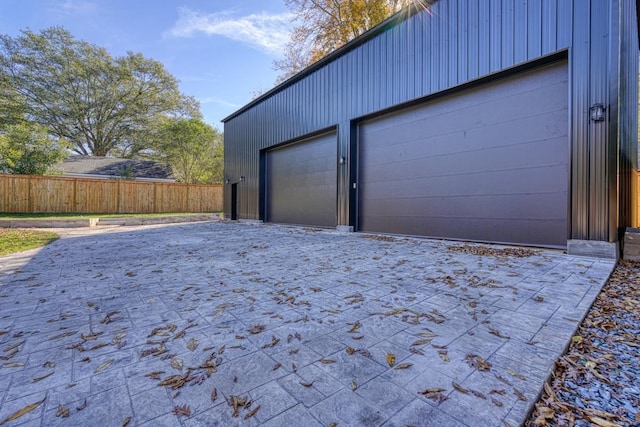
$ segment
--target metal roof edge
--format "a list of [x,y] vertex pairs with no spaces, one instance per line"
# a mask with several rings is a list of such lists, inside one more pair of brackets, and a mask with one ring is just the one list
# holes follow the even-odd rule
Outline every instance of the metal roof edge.
[[[424,6],[420,6],[413,3],[398,12],[349,42],[322,58],[258,97],[254,99],[247,104],[221,120],[222,124],[226,122],[248,110],[270,96],[301,80],[312,73],[349,52],[359,46],[400,23],[405,21],[420,11],[425,10]],[[439,0],[427,1],[429,7]]]

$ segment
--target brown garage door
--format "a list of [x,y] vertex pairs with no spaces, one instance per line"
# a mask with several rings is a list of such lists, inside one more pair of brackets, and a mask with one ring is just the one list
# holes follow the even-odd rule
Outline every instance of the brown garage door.
[[266,152],[266,216],[268,222],[336,227],[337,218],[337,140],[335,131]]
[[568,179],[568,94],[567,63],[562,61],[471,89],[415,107],[365,122],[360,125],[359,157],[358,230],[402,234],[563,247],[567,241]]

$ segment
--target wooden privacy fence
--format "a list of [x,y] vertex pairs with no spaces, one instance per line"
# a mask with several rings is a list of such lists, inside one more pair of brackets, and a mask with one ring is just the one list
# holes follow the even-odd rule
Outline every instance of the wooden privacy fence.
[[208,185],[124,180],[118,179],[109,180],[44,176],[13,175],[0,175],[0,212],[9,213],[148,213],[181,212],[217,212],[223,210],[223,189],[221,184]]

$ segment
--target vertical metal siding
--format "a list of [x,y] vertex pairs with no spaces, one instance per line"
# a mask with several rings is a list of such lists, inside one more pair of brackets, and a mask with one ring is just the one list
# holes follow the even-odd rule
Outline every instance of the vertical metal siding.
[[[351,169],[351,121],[378,111],[441,91],[480,77],[569,48],[571,160],[571,238],[611,240],[610,227],[613,221],[609,204],[614,176],[606,123],[590,123],[588,116],[590,104],[612,100],[607,57],[611,56],[609,34],[612,21],[611,3],[620,1],[625,9],[621,18],[626,21],[620,31],[625,34],[636,28],[629,0],[438,0],[429,10],[416,14],[376,35],[293,83],[287,85],[227,120],[225,124],[225,173],[231,182],[237,182],[241,175],[247,179],[239,184],[240,218],[259,219],[259,151],[334,126],[338,126],[339,156],[346,156],[349,167],[341,168],[338,177],[338,216],[340,224],[347,224],[350,217],[349,194],[355,171]],[[625,98],[620,134],[630,135],[635,123],[628,112],[631,101]],[[629,46],[622,75],[635,72],[631,62],[633,46]],[[230,199],[225,194],[225,214],[230,212]],[[631,153],[628,143],[623,149]]]
[[640,224],[635,223],[637,216],[636,210],[638,193],[636,176],[638,167],[638,52],[638,30],[636,22],[636,5],[634,1],[617,0],[618,12],[617,18],[619,23],[616,44],[619,51],[618,73],[615,77],[614,88],[617,81],[617,91],[617,137],[619,142],[620,156],[619,187],[620,200],[619,205],[619,231],[624,231],[625,227],[631,226],[636,227]]

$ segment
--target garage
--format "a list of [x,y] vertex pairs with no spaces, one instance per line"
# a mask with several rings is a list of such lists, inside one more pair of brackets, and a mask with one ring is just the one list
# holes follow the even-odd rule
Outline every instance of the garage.
[[337,223],[336,207],[337,203],[337,145],[336,132],[332,131],[267,151],[265,165],[266,186],[265,190],[266,210],[266,218],[267,222],[330,227],[335,227]]
[[566,247],[568,238],[569,137],[568,132],[568,63],[564,60],[467,89],[361,123],[359,127],[358,158],[358,230],[364,231],[556,247]]

